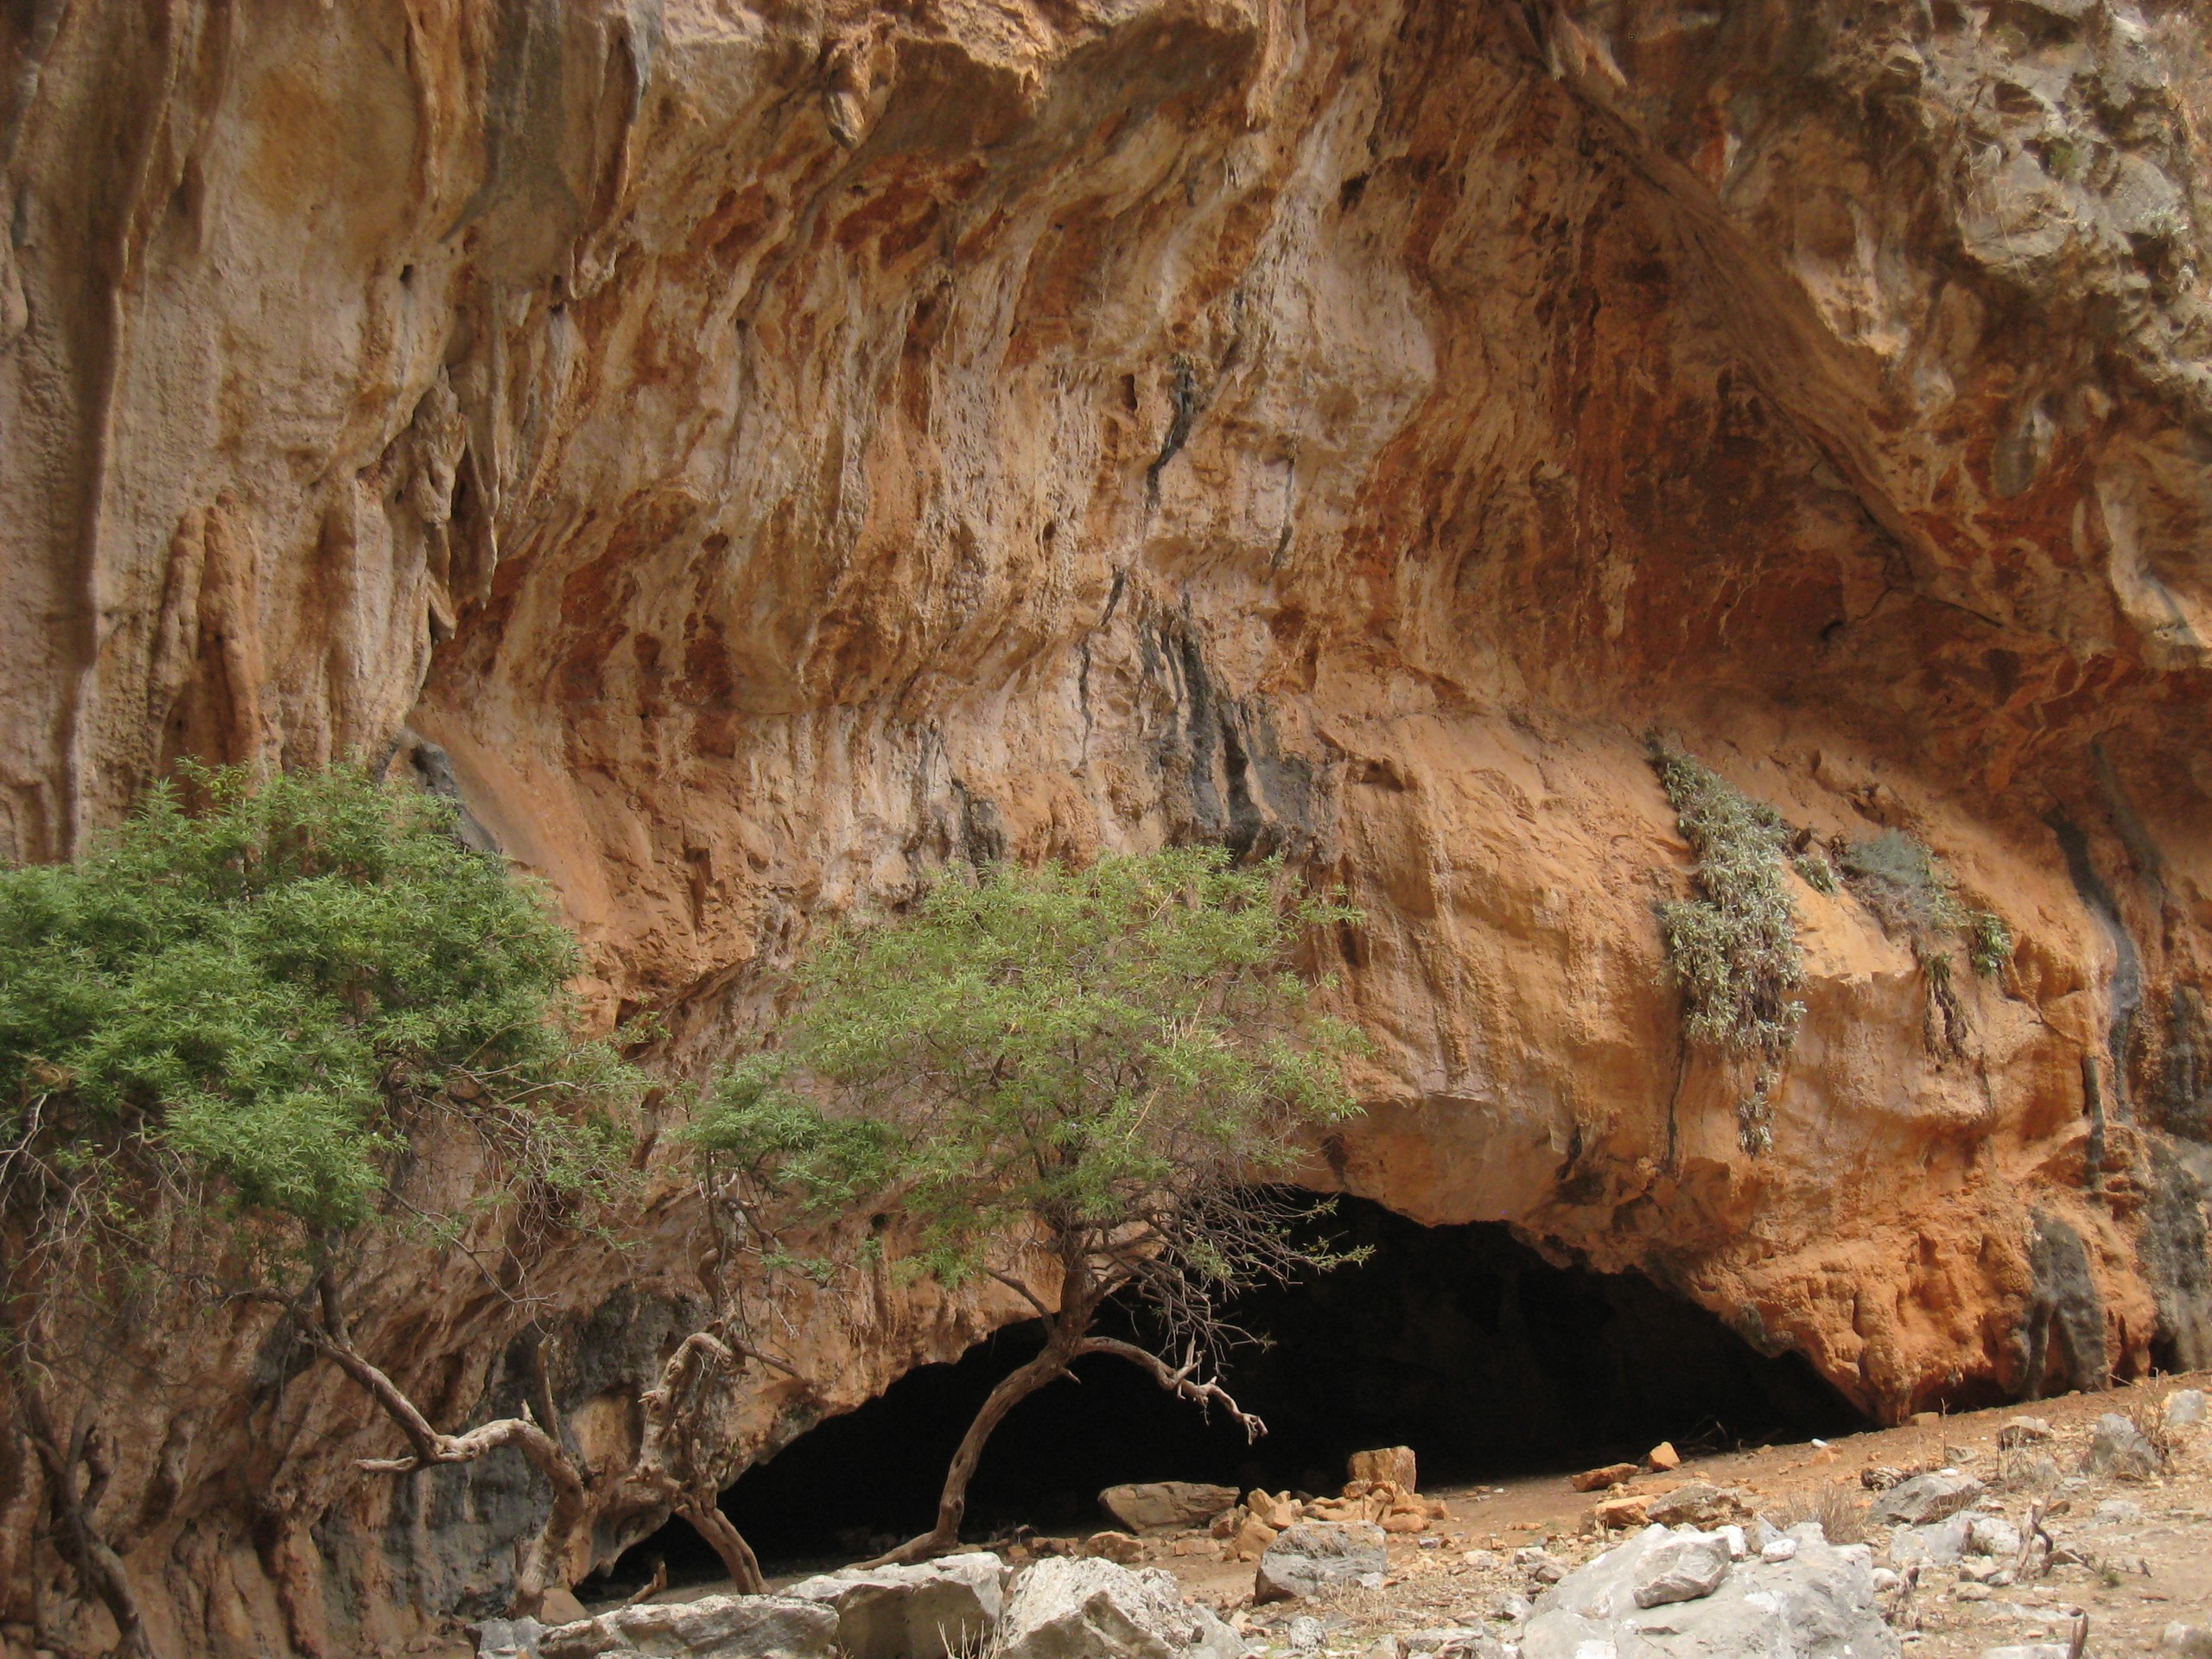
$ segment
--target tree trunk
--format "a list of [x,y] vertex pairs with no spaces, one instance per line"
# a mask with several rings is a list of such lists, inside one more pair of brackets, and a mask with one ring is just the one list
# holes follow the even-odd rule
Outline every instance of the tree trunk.
[[327,1275],[319,1286],[323,1316],[320,1324],[302,1319],[302,1337],[367,1391],[410,1440],[413,1454],[396,1459],[361,1459],[358,1466],[366,1472],[404,1475],[428,1465],[470,1462],[494,1450],[511,1446],[520,1451],[553,1487],[553,1507],[524,1555],[510,1606],[511,1617],[536,1617],[550,1589],[569,1587],[578,1535],[589,1517],[590,1502],[582,1475],[559,1440],[528,1416],[494,1421],[457,1436],[436,1431],[403,1389],[353,1348],[334,1282]]
[[148,1659],[152,1651],[128,1571],[119,1555],[93,1523],[90,1511],[97,1502],[96,1493],[89,1503],[77,1487],[77,1468],[86,1462],[88,1432],[80,1427],[66,1446],[56,1433],[35,1382],[19,1375],[15,1391],[27,1435],[42,1469],[58,1550],[77,1575],[80,1586],[96,1594],[107,1608],[118,1630],[111,1659]]
[[714,1502],[688,1497],[676,1504],[677,1512],[715,1550],[738,1594],[764,1594],[766,1587],[755,1553],[733,1523]]
[[1022,1399],[1065,1373],[1068,1364],[1078,1351],[1090,1321],[1086,1315],[1076,1325],[1064,1313],[1062,1325],[1053,1331],[1044,1352],[1000,1382],[983,1403],[956,1452],[943,1489],[934,1529],[862,1565],[869,1567],[916,1563],[949,1552],[958,1545],[968,1491],[987,1440],[1014,1406]]

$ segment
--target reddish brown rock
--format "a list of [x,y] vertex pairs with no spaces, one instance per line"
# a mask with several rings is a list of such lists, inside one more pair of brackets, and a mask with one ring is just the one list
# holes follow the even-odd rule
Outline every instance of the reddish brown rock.
[[[740,1048],[768,1017],[772,974],[825,922],[900,901],[949,856],[1067,855],[1211,837],[1346,883],[1369,923],[1319,950],[1376,1046],[1358,1084],[1371,1110],[1309,1173],[1429,1222],[1494,1220],[1598,1270],[1650,1272],[1890,1421],[1942,1400],[2212,1363],[2199,1193],[2211,868],[2211,326],[2201,293],[2212,74],[2199,10],[2160,0],[2038,24],[2031,56],[1964,10],[1811,0],[1687,26],[1667,8],[1144,0],[1122,6],[451,3],[245,8],[20,7],[0,24],[12,95],[0,257],[0,850],[45,858],[80,845],[181,754],[291,764],[360,753],[456,791],[506,851],[550,880],[591,952],[590,1002],[660,1011],[681,1067]],[[157,1635],[175,1651],[405,1644],[428,1596],[504,1573],[519,1513],[415,1531],[352,1461],[391,1450],[372,1415],[320,1371],[285,1379],[279,1423],[245,1405],[275,1316],[238,1308],[146,1337],[182,1379],[100,1412]],[[1926,840],[2020,943],[1999,976],[1955,965],[1948,1027],[1919,955],[1849,892],[1797,887],[1804,1019],[1748,1147],[1742,1069],[1685,1047],[1651,901],[1685,890],[1687,852],[1643,754],[1662,728],[1822,844],[1901,829]],[[822,1391],[760,1377],[736,1416],[733,1467],[1013,1313],[979,1300],[890,1292],[795,1316]],[[523,1313],[398,1245],[362,1320],[458,1422],[493,1389]],[[651,1350],[702,1252],[668,1135],[626,1258],[560,1257],[556,1313]],[[631,1432],[616,1400],[588,1399],[575,1419],[594,1447]]]
[[1640,1465],[1631,1463],[1620,1463],[1589,1470],[1570,1478],[1572,1490],[1581,1492],[1589,1492],[1625,1484],[1638,1473]]

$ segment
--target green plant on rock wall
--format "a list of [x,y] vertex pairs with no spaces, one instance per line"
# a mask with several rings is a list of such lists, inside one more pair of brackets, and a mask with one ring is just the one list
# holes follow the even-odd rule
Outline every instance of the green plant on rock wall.
[[1649,743],[1650,760],[1695,859],[1694,897],[1662,902],[1658,913],[1662,942],[1684,997],[1685,1032],[1689,1039],[1752,1060],[1758,1068],[1752,1090],[1738,1105],[1739,1140],[1754,1154],[1770,1146],[1771,1096],[1803,1009],[1796,996],[1803,977],[1796,916],[1783,870],[1791,828],[1771,807],[1750,798],[1700,761],[1654,737]]
[[[119,1654],[149,1650],[129,1573],[81,1495],[95,1452],[82,1415],[72,1434],[52,1408],[59,1386],[98,1400],[110,1343],[126,1344],[156,1296],[244,1297],[283,1304],[297,1333],[371,1389],[415,1441],[416,1462],[462,1461],[499,1446],[524,1444],[557,1472],[563,1454],[551,1438],[520,1419],[442,1437],[351,1346],[332,1264],[395,1215],[453,1236],[496,1211],[524,1235],[580,1224],[627,1178],[626,1109],[644,1080],[609,1045],[583,1036],[564,989],[581,958],[543,893],[504,864],[461,845],[447,804],[346,767],[268,777],[186,766],[183,791],[159,785],[124,825],[73,864],[0,868],[0,1363],[10,1411],[39,1460],[47,1514],[30,1522],[114,1620]],[[467,1189],[437,1216],[408,1204],[400,1180],[429,1137],[450,1130],[466,1138]],[[539,1548],[521,1576],[541,1592],[562,1559]]]
[[172,785],[158,785],[122,829],[75,863],[0,869],[0,1208],[35,1242],[59,1227],[136,1252],[161,1198],[176,1219],[227,1222],[257,1241],[320,1236],[367,1222],[409,1138],[441,1118],[474,1128],[532,1197],[559,1206],[586,1201],[624,1166],[616,1109],[642,1081],[608,1046],[578,1036],[563,988],[581,966],[575,945],[539,889],[455,840],[447,804],[346,768],[269,778],[186,767],[198,810]]
[[1872,912],[1888,933],[1908,941],[1924,972],[1929,988],[1931,1046],[1936,1042],[1936,1022],[1941,1020],[1942,1046],[1954,1053],[1961,1052],[1966,1017],[1953,978],[1952,944],[1963,940],[1972,969],[1986,978],[1999,976],[2012,958],[2014,946],[2011,928],[1994,913],[1969,908],[1957,895],[1955,880],[1941,859],[1920,839],[1892,828],[1842,850],[1840,864],[1855,895]]

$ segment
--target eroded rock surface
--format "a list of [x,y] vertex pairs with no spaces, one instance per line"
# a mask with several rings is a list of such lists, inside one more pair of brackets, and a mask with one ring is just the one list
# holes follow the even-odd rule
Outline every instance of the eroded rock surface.
[[[2212,1357],[2212,1027],[2206,1013],[2212,386],[2203,197],[2212,77],[2201,12],[2177,0],[1985,8],[1880,0],[1688,10],[1647,0],[1139,0],[879,9],[849,0],[359,0],[337,8],[173,2],[10,10],[0,299],[1,850],[47,858],[80,845],[180,756],[300,763],[358,752],[461,797],[478,833],[550,879],[591,949],[594,1005],[662,1012],[679,1066],[726,1053],[763,1021],[770,976],[824,919],[902,899],[942,861],[1217,838],[1345,883],[1370,921],[1322,952],[1378,1048],[1359,1085],[1372,1110],[1310,1173],[1427,1221],[1494,1218],[1601,1269],[1645,1271],[1891,1421],[1959,1390],[2059,1389]],[[110,1408],[110,1507],[166,1640],[194,1651],[401,1640],[425,1609],[496,1607],[535,1493],[499,1469],[363,1490],[351,1463],[391,1445],[341,1381],[286,1368],[266,1309],[195,1321],[173,1376]],[[1851,893],[1793,885],[1808,972],[1798,1040],[1747,1137],[1742,1071],[1685,1048],[1650,906],[1684,884],[1687,855],[1642,752],[1656,726],[1822,842],[1909,830],[2018,937],[2012,964],[1941,1001],[1916,954]],[[556,1319],[599,1356],[564,1406],[588,1446],[623,1446],[620,1384],[665,1350],[701,1245],[668,1149],[627,1257],[552,1262]],[[733,1467],[1012,1312],[890,1291],[864,1307],[798,1310],[814,1389],[758,1375],[732,1427]],[[506,1352],[524,1312],[402,1245],[359,1323],[448,1421],[524,1395]],[[0,1584],[22,1586],[21,1517],[0,1529]],[[601,1557],[653,1517],[610,1520]]]

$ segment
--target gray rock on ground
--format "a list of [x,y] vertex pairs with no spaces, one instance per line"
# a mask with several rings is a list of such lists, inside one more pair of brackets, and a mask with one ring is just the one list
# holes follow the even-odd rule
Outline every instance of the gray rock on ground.
[[1971,1476],[1938,1471],[1913,1477],[1891,1488],[1879,1497],[1867,1516],[1870,1524],[1904,1524],[1921,1526],[1941,1520],[1971,1506],[1984,1491],[1983,1483]]
[[2205,1391],[2193,1389],[2177,1391],[2167,1397],[2163,1408],[2164,1421],[2167,1428],[2173,1430],[2199,1427],[2206,1422],[2208,1415],[2208,1402]]
[[1027,1568],[1015,1580],[1001,1615],[996,1645],[997,1659],[1243,1659],[1248,1645],[1209,1609],[1185,1602],[1173,1576],[1158,1568],[1136,1571],[1096,1558],[1049,1558]]
[[[1600,1653],[1615,1659],[1765,1659],[1785,1654],[1795,1659],[1898,1659],[1900,1643],[1876,1608],[1870,1552],[1863,1546],[1831,1547],[1815,1522],[1789,1529],[1798,1549],[1788,1560],[1747,1560],[1735,1564],[1707,1595],[1645,1607],[1637,1605],[1637,1588],[1652,1577],[1665,1550],[1692,1535],[1652,1528],[1601,1555],[1540,1599],[1521,1638],[1521,1659],[1586,1659]],[[1726,1544],[1708,1535],[1714,1552],[1726,1560]]]
[[996,1554],[972,1551],[914,1565],[848,1569],[802,1581],[780,1592],[783,1597],[828,1607],[836,1615],[836,1643],[846,1659],[935,1659],[981,1646],[998,1624],[1003,1606],[1006,1569]]
[[1707,1527],[1731,1520],[1745,1510],[1741,1493],[1734,1489],[1722,1488],[1706,1482],[1693,1481],[1653,1499],[1646,1510],[1651,1522],[1670,1527],[1683,1525]]
[[518,1619],[488,1618],[469,1627],[475,1646],[476,1659],[537,1659],[539,1639],[545,1627],[534,1618],[525,1618]]
[[2212,1659],[2212,1624],[2191,1625],[2181,1621],[2168,1623],[2162,1632],[2160,1645],[2163,1651],[2177,1656],[2179,1659]]
[[1135,1532],[1202,1526],[1237,1503],[1239,1491],[1236,1488],[1201,1483],[1168,1481],[1112,1486],[1099,1493],[1100,1504],[1122,1524]]
[[835,1608],[818,1602],[781,1596],[715,1595],[684,1603],[645,1603],[544,1630],[537,1638],[538,1659],[604,1659],[607,1656],[635,1653],[659,1659],[829,1659],[837,1638],[838,1619]]
[[1255,1576],[1255,1602],[1260,1604],[1313,1595],[1327,1587],[1354,1583],[1378,1588],[1389,1569],[1385,1535],[1380,1527],[1361,1522],[1300,1522],[1284,1530],[1263,1552]]
[[1645,1609],[1700,1599],[1712,1594],[1731,1572],[1732,1556],[1726,1540],[1719,1535],[1694,1533],[1669,1535],[1644,1554],[1632,1592],[1636,1606]]
[[1999,1646],[1984,1649],[1980,1659],[2068,1659],[2069,1649],[2064,1643],[2038,1643]]
[[2083,1473],[2120,1478],[2146,1478],[2158,1473],[2163,1463],[2156,1448],[2128,1419],[2118,1414],[2107,1413],[2099,1419],[2093,1432],[2091,1445],[2081,1465]]
[[1887,1546],[1890,1565],[1901,1568],[1910,1565],[1955,1566],[1968,1554],[2009,1560],[2018,1555],[2021,1538],[2016,1527],[2000,1517],[1967,1509],[1925,1527],[1898,1526]]

